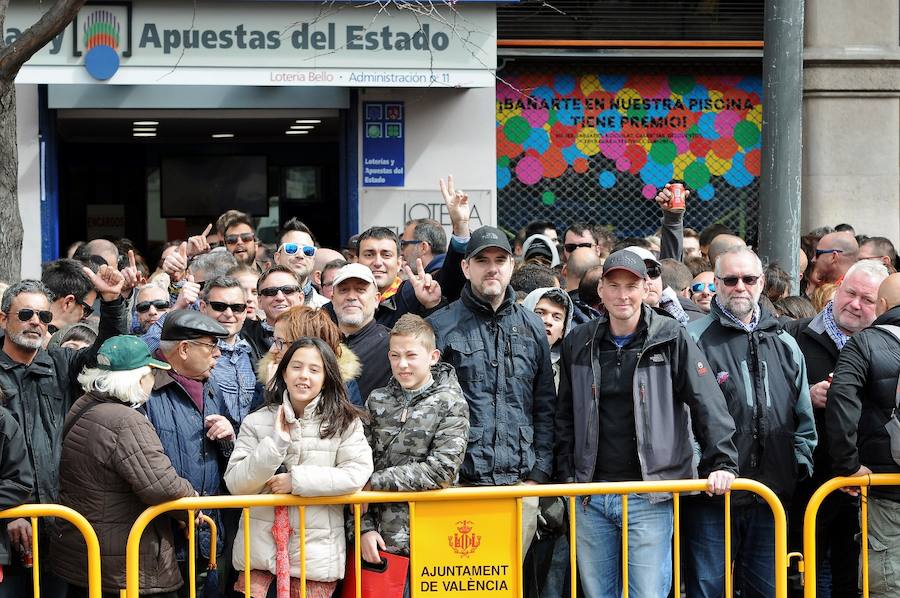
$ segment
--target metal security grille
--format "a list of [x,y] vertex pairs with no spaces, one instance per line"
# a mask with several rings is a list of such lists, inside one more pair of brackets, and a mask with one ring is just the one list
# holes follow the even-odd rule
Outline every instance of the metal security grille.
[[523,0],[517,3],[498,6],[498,35],[500,40],[517,39],[616,40],[763,40],[764,2],[760,0]]
[[743,237],[754,239],[757,229],[762,114],[760,73],[755,67],[714,65],[705,66],[581,65],[570,63],[533,62],[529,64],[515,63],[499,72],[496,107],[498,212],[499,225],[512,234],[537,219],[553,221],[560,231],[575,220],[613,227],[618,237],[651,235],[659,227],[661,213],[652,199],[665,183],[678,178],[692,191],[684,224],[699,230],[714,222],[725,224]]

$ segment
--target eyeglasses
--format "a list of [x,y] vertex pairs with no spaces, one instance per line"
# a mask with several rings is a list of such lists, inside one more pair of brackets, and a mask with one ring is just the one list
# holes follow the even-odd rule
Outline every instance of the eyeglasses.
[[193,344],[206,346],[208,348],[212,351],[219,347],[217,343],[209,343],[197,340],[188,340],[187,342]]
[[816,249],[815,252],[815,257],[817,258],[822,255],[824,254],[835,253],[843,253],[843,250],[837,249]]
[[139,313],[146,313],[152,307],[159,311],[160,310],[167,310],[171,308],[170,302],[165,300],[154,300],[152,301],[145,301],[135,304],[135,310]]
[[237,234],[229,235],[225,236],[224,240],[226,245],[233,245],[237,244],[238,240],[242,241],[244,243],[249,243],[255,240],[255,233],[243,233],[241,234]]
[[287,286],[269,287],[262,289],[260,289],[259,294],[266,297],[275,297],[280,292],[286,296],[292,295],[301,291],[299,285],[285,285]]
[[300,245],[296,243],[283,243],[279,250],[280,251],[288,255],[293,255],[302,250],[303,255],[307,257],[314,257],[317,249],[313,246],[305,245]]
[[275,337],[273,340],[272,348],[277,352],[282,352],[287,342],[283,339]]
[[247,305],[244,303],[229,303],[214,301],[209,301],[208,304],[214,311],[222,313],[229,309],[236,314],[245,312]]
[[693,293],[700,293],[704,291],[704,289],[708,289],[710,293],[716,293],[716,287],[714,283],[693,283],[690,288]]
[[18,319],[23,322],[29,322],[36,314],[42,324],[49,324],[53,319],[52,311],[44,310],[22,309],[17,312]]
[[742,281],[745,285],[750,286],[755,285],[760,278],[760,276],[748,275],[739,277],[735,276],[720,277],[720,279],[725,286],[729,287],[733,287],[737,285],[738,281]]
[[574,252],[578,248],[591,248],[595,246],[593,243],[587,242],[581,243],[567,243],[563,246],[566,252],[570,253]]
[[401,247],[405,247],[410,245],[414,245],[422,243],[423,241],[418,240],[414,239],[410,240],[405,240],[401,239],[400,241]]
[[93,307],[89,304],[82,300],[78,300],[77,303],[81,306],[83,310],[83,314],[82,319],[87,319],[92,315],[94,311]]

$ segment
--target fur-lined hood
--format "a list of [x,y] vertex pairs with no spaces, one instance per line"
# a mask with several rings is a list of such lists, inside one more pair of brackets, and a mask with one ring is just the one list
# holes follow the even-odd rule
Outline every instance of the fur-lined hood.
[[[362,367],[358,358],[343,342],[340,346],[340,354],[338,357],[341,375],[345,382],[357,379],[361,372]],[[265,387],[269,381],[267,373],[274,364],[272,353],[268,352],[258,361],[257,368],[257,380]]]

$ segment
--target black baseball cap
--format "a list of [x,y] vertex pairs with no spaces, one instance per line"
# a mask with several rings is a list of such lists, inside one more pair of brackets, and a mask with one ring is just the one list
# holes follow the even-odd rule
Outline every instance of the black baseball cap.
[[642,258],[635,253],[627,249],[623,249],[612,254],[608,257],[604,263],[601,277],[605,277],[610,273],[617,270],[621,270],[629,272],[639,278],[644,279],[648,277],[647,268]]
[[479,253],[485,249],[493,247],[499,248],[511,255],[513,253],[506,234],[497,228],[489,226],[483,226],[472,233],[467,245],[465,257],[467,259]]

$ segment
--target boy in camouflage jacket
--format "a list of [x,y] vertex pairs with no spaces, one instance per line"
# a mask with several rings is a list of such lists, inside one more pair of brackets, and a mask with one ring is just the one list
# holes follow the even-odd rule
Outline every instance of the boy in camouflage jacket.
[[[389,356],[393,377],[388,386],[371,392],[367,402],[371,422],[366,427],[366,434],[372,448],[375,470],[365,489],[384,491],[415,491],[445,488],[455,482],[467,447],[469,430],[468,406],[452,366],[439,362],[433,330],[427,322],[418,316],[408,314],[401,317],[391,331]],[[371,504],[362,519],[361,553],[366,562],[376,563],[381,561],[378,550],[404,555],[409,555],[409,526],[408,507],[406,503]]]

